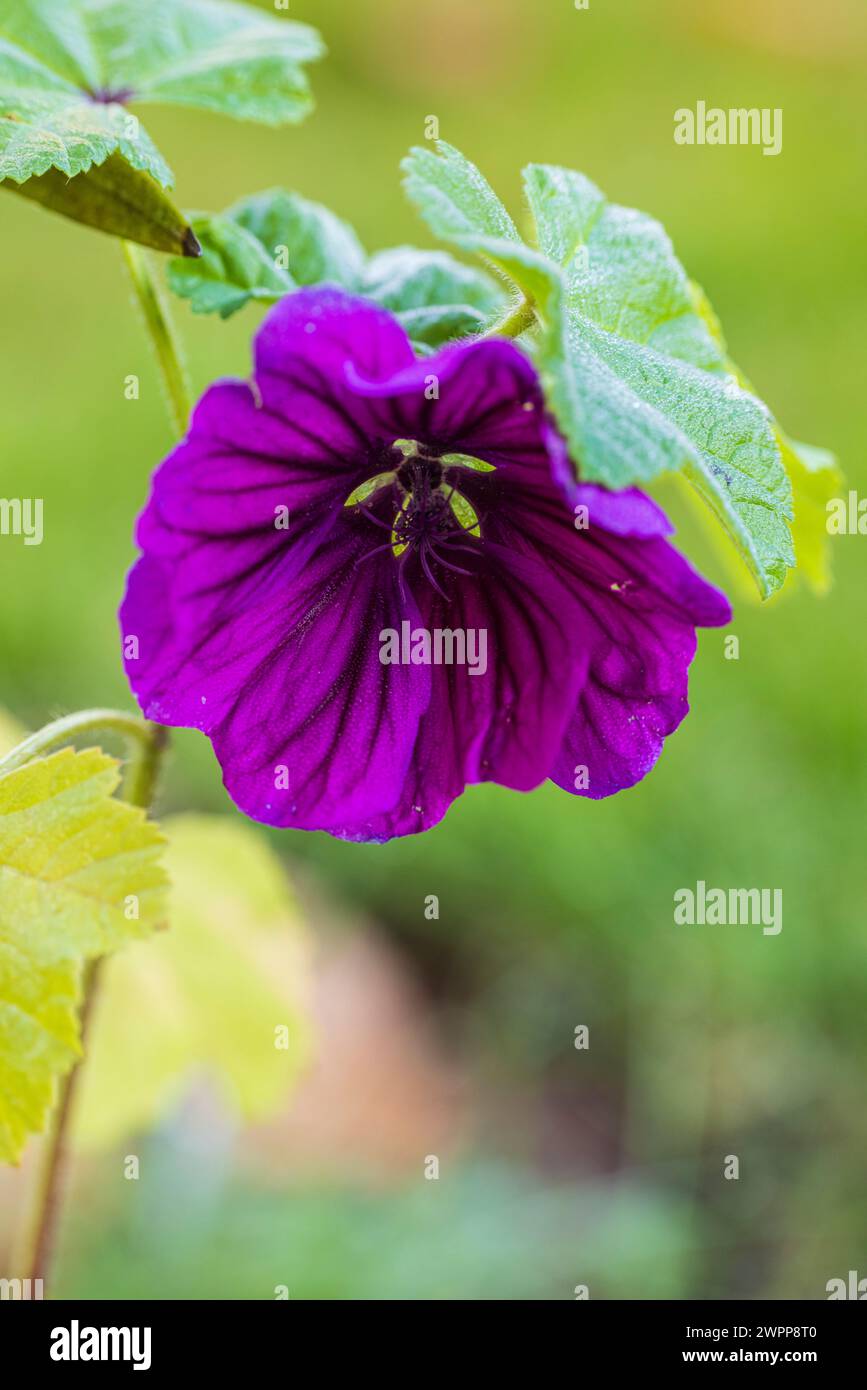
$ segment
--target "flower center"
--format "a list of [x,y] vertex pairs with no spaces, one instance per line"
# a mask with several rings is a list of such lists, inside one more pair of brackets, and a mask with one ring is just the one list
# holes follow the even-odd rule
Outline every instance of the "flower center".
[[[395,440],[391,447],[395,457],[395,467],[371,477],[352,492],[343,505],[356,508],[374,524],[390,533],[388,542],[377,546],[362,559],[389,550],[401,564],[401,584],[405,563],[416,556],[424,576],[443,597],[447,597],[437,577],[436,568],[471,577],[472,571],[454,561],[455,554],[477,555],[481,547],[482,535],[479,519],[471,503],[459,489],[462,470],[492,471],[494,466],[462,454],[440,454],[413,440]],[[378,507],[385,515],[376,515]]]

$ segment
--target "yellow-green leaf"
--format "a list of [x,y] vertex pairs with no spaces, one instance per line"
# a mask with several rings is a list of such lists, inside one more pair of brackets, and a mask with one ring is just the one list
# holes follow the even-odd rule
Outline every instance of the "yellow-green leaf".
[[780,431],[779,440],[783,461],[792,482],[794,503],[793,533],[797,562],[796,577],[799,573],[817,594],[826,593],[831,583],[827,502],[841,491],[843,475],[833,454],[822,448],[791,440]]
[[197,1075],[215,1080],[224,1099],[247,1117],[261,1117],[281,1104],[291,1089],[310,1051],[304,998],[306,973],[306,933],[281,865],[257,831],[227,818],[188,815],[169,819],[162,828],[168,837],[167,862],[171,879],[170,932],[117,956],[104,969],[80,1092],[75,1135],[84,1147],[108,1144],[154,1124],[176,1102]]
[[163,841],[158,828],[139,810],[113,797],[120,779],[119,763],[96,748],[77,752],[66,749],[0,777],[0,1160],[18,1162],[28,1136],[43,1129],[58,1081],[80,1054],[78,1013],[82,967],[86,960],[114,950],[133,938],[146,935],[165,918],[165,876],[159,862]]

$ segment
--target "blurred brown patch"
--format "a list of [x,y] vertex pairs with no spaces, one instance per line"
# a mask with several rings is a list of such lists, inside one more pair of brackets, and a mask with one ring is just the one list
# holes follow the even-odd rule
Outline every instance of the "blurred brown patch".
[[434,1154],[441,1158],[459,1143],[469,1105],[467,1078],[459,1066],[447,1057],[435,1034],[429,1006],[399,955],[370,929],[348,935],[320,934],[312,1001],[316,1057],[310,1072],[298,1089],[285,1116],[252,1132],[245,1149],[253,1166],[278,1179],[303,1171],[353,1178],[389,1179],[398,1174],[422,1176],[425,1155]]
[[510,79],[518,79],[531,52],[538,46],[539,26],[534,23],[533,7],[515,0],[441,0],[423,6],[406,4],[406,0],[376,0],[375,6],[363,7],[370,21],[357,29],[358,57],[378,79],[403,90],[443,90],[443,74],[447,74],[447,89],[497,89],[501,98],[508,95]]
[[13,1262],[20,1251],[20,1244],[22,1237],[21,1223],[29,1219],[32,1196],[41,1158],[41,1146],[38,1140],[32,1138],[26,1149],[19,1168],[0,1164],[0,1276],[10,1277],[24,1277],[24,1271],[13,1268]]

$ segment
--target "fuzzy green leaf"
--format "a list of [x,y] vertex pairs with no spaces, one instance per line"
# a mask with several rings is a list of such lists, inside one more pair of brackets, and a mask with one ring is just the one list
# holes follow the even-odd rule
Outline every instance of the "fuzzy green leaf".
[[4,0],[0,8],[0,179],[23,181],[54,168],[73,178],[115,153],[168,187],[172,173],[139,121],[126,110],[128,103],[163,102],[197,107],[275,125],[303,118],[312,106],[303,64],[320,56],[323,50],[315,29],[226,0],[46,0]]
[[169,931],[112,959],[105,970],[90,1038],[76,1119],[76,1136],[85,1147],[112,1143],[155,1123],[198,1074],[216,1081],[223,1096],[248,1118],[261,1117],[280,1106],[296,1081],[309,1053],[309,1031],[304,1000],[307,969],[306,935],[282,866],[258,833],[244,824],[215,817],[186,815],[169,819],[163,827],[168,839],[166,858],[171,880]]
[[488,321],[478,310],[466,305],[433,305],[399,312],[395,315],[403,327],[419,355],[427,355],[453,341],[482,331]]
[[792,515],[791,486],[780,457],[772,424],[763,405],[731,376],[704,370],[650,347],[601,329],[555,291],[539,303],[544,328],[538,344],[538,363],[552,407],[582,476],[618,489],[681,469],[730,533],[765,597],[779,588],[795,558],[787,522]]
[[176,294],[189,300],[195,313],[217,312],[225,319],[252,300],[273,303],[296,286],[290,274],[279,268],[256,237],[224,215],[192,214],[191,226],[202,249],[201,257],[195,260],[176,258],[170,264],[168,270],[169,284]]
[[504,294],[489,276],[441,251],[423,251],[408,247],[397,247],[378,253],[368,262],[361,287],[362,292],[396,314],[416,346],[421,349],[436,348],[453,339],[481,331],[490,324],[502,307]]
[[[791,490],[766,408],[729,372],[724,350],[695,306],[692,287],[661,224],[641,212],[610,204],[588,179],[544,166],[530,166],[524,175],[541,245],[553,246],[562,227],[562,288],[549,296],[539,363],[551,382],[558,418],[583,474],[614,488],[647,481],[663,472],[683,470],[732,535],[766,597],[781,585],[794,558],[787,520],[792,517]],[[563,203],[573,198],[572,221],[564,220]]]
[[781,585],[794,556],[787,520],[792,516],[791,489],[767,409],[730,372],[723,347],[694,302],[693,289],[661,225],[643,213],[611,205],[590,181],[573,171],[532,164],[525,172],[525,188],[536,225],[538,250],[516,242],[513,224],[496,215],[486,197],[463,203],[460,217],[441,189],[489,187],[471,165],[446,147],[440,155],[416,150],[405,163],[407,191],[436,233],[483,257],[509,278],[536,312],[537,324],[524,340],[537,362],[548,399],[581,476],[617,489],[682,470],[731,533],[765,597]]
[[560,267],[571,263],[579,247],[585,244],[595,223],[605,207],[605,196],[583,174],[556,166],[528,165],[523,172],[525,191],[535,225],[540,250]]
[[437,141],[436,151],[416,146],[402,162],[407,192],[437,236],[460,243],[462,238],[478,236],[509,240],[520,243],[521,238],[508,212],[479,170],[456,149],[445,142]]
[[502,304],[503,296],[498,286],[486,275],[475,268],[461,263],[445,252],[419,250],[405,245],[382,251],[372,257],[365,268],[362,286],[363,292],[391,311],[400,312],[435,306],[465,305],[476,309],[486,316],[493,315]]
[[202,259],[194,264],[184,259],[175,259],[168,267],[169,286],[181,297],[189,299],[195,313],[219,312],[224,319],[252,300],[271,304],[297,286],[329,281],[356,289],[364,263],[364,253],[352,229],[323,206],[281,190],[272,190],[240,201],[221,215],[194,215],[191,223],[203,249]]
[[270,304],[297,287],[329,282],[369,297],[396,314],[419,352],[426,352],[458,337],[479,331],[490,324],[503,304],[503,293],[489,276],[441,251],[424,251],[400,246],[376,254],[368,261],[353,229],[325,207],[277,188],[244,199],[217,216],[194,215],[192,225],[205,253],[200,261],[174,260],[169,267],[169,284],[179,296],[189,299],[195,312],[218,312],[225,318],[253,299]]
[[141,811],[112,796],[120,780],[119,763],[96,749],[74,752],[68,748],[0,777],[0,1160],[17,1162],[29,1135],[43,1130],[58,1079],[71,1067],[80,1052],[78,1012],[82,966],[86,960],[115,950],[135,938],[147,935],[164,920],[166,879],[159,862],[163,840],[158,828]]
[[243,199],[228,209],[226,215],[258,239],[273,262],[286,259],[288,271],[297,285],[306,286],[328,281],[353,290],[357,287],[363,270],[365,253],[353,229],[326,207],[295,194],[279,189],[272,189]]

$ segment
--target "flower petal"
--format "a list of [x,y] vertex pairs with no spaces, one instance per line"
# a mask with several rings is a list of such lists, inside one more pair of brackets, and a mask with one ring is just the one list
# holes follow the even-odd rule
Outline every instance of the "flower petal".
[[276,303],[264,320],[254,343],[255,378],[264,409],[300,433],[328,440],[336,457],[370,455],[378,435],[374,410],[366,410],[346,381],[349,368],[374,381],[388,378],[415,361],[410,341],[395,317],[370,302],[327,286],[294,292]]
[[497,474],[475,476],[466,490],[479,513],[487,509],[487,533],[518,552],[530,551],[544,560],[579,605],[572,640],[588,657],[587,674],[551,776],[564,789],[593,797],[607,796],[640,780],[656,762],[664,741],[687,713],[687,671],[696,649],[695,627],[723,625],[732,616],[726,597],[702,579],[663,537],[672,529],[663,511],[634,488],[620,494],[582,483],[572,493],[586,510],[573,513],[556,484],[540,480],[534,488],[508,486],[508,477]]
[[[402,796],[391,811],[373,824],[379,838],[423,831],[437,823],[468,784],[492,781],[525,792],[549,777],[586,671],[586,654],[574,643],[578,604],[550,568],[534,556],[517,554],[495,545],[484,545],[472,578],[453,586],[448,602],[429,585],[416,590],[422,625],[429,632],[460,632],[465,643],[474,632],[473,664],[431,665],[432,688],[429,708],[423,716]],[[483,631],[484,649],[478,645]]]
[[564,485],[575,486],[564,443],[548,419],[538,377],[527,355],[511,342],[491,339],[458,344],[411,365],[385,379],[370,380],[355,366],[349,369],[349,379],[359,397],[378,405],[377,423],[381,432],[421,441],[448,453],[464,453],[503,468],[515,482],[521,480],[531,486],[541,468],[546,478],[553,476]]
[[212,588],[223,588],[253,571],[257,557],[264,574],[273,555],[282,554],[281,583],[303,565],[309,552],[328,534],[342,501],[368,464],[333,452],[328,438],[317,442],[262,409],[251,386],[239,381],[224,381],[209,388],[194,411],[187,437],[172,451],[154,475],[150,500],[138,523],[136,537],[143,551],[173,560],[180,566],[195,557],[197,571],[208,573]]
[[[552,776],[559,786],[597,799],[639,782],[652,767],[661,753],[665,737],[674,731],[688,711],[688,668],[696,649],[696,627],[724,625],[732,616],[725,596],[705,582],[666,541],[616,535],[592,524],[590,530],[571,543],[580,558],[572,563],[573,592],[583,594],[583,638],[590,653],[589,670]],[[587,785],[583,786],[581,769],[586,769]]]
[[145,556],[133,570],[123,611],[123,630],[140,629],[141,661],[127,661],[127,672],[146,715],[165,723],[195,726],[211,736],[230,795],[249,816],[273,825],[325,830],[349,838],[370,838],[367,821],[393,804],[403,788],[420,718],[431,697],[428,668],[381,664],[379,634],[416,612],[398,590],[396,566],[390,552],[368,557],[367,540],[348,527],[315,555],[295,582],[224,622],[181,632],[166,616],[165,596],[172,577],[161,562]]
[[[327,831],[347,839],[373,839],[372,821],[399,799],[411,759],[420,717],[430,699],[430,676],[427,667],[382,665],[380,633],[397,629],[411,610],[399,592],[391,553],[369,557],[350,530],[344,543],[332,542],[315,556],[280,609],[265,611],[247,633],[243,663],[236,656],[227,675],[235,697],[211,735],[230,795],[248,815],[272,825]],[[237,653],[242,633],[227,634],[230,647]]]
[[[166,722],[203,727],[200,650],[207,650],[215,632],[284,592],[338,522],[345,500],[358,485],[382,467],[381,446],[362,427],[363,408],[346,387],[345,370],[350,358],[369,371],[397,369],[413,356],[407,337],[393,317],[365,302],[334,290],[300,292],[279,303],[266,318],[256,342],[257,377],[252,384],[228,380],[210,387],[196,407],[188,434],[155,473],[149,502],[137,525],[137,540],[147,558],[132,573],[120,616],[126,649],[138,652],[126,659],[129,678],[138,697]],[[161,594],[158,609],[153,605],[153,591]]]
[[645,539],[673,534],[673,525],[659,505],[639,489],[634,487],[615,492],[594,484],[580,483],[575,486],[572,498],[574,512],[579,506],[587,508],[587,529],[597,526],[614,535],[639,537]]

